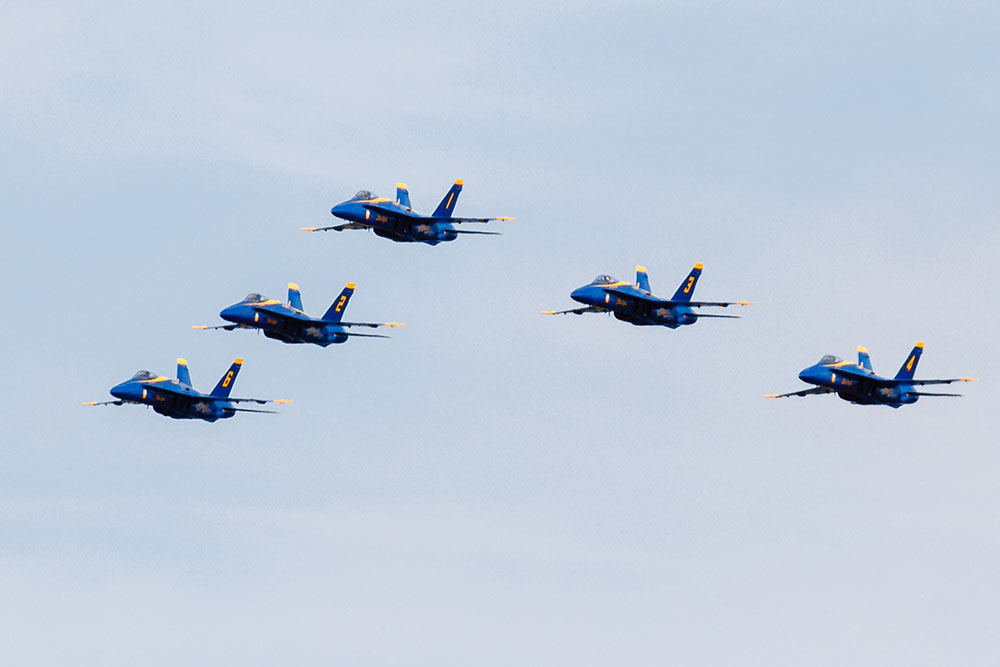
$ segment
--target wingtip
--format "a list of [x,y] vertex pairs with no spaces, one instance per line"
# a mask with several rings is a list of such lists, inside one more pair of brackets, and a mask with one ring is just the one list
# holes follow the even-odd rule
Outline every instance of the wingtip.
[[205,325],[195,325],[191,327],[193,328],[191,329],[200,330],[207,330],[209,326]]
[[313,227],[302,227],[300,231],[313,232],[317,231],[317,228]]
[[293,400],[289,399],[277,399],[273,401],[273,403],[278,404],[289,404],[293,403]]
[[967,382],[976,381],[980,378],[976,377],[961,377],[963,378],[958,378],[962,381]]
[[83,406],[95,406],[99,403],[95,402],[84,402],[80,404]]
[[541,311],[541,314],[552,315],[556,314],[556,311]]
[[501,216],[496,218],[496,220],[501,221],[511,221],[516,220],[516,217],[506,216]]
[[746,306],[753,305],[757,305],[757,303],[756,302],[748,301],[742,301],[737,303],[739,304],[737,305]]
[[388,322],[383,324],[385,326],[394,328],[399,327],[406,327],[405,323],[397,322]]
[[768,398],[778,398],[779,396],[780,395],[769,394],[771,395],[766,395],[763,397]]

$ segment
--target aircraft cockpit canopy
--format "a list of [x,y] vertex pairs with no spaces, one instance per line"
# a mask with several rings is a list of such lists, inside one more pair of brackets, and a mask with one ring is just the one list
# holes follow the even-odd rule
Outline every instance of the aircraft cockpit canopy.
[[824,355],[818,363],[821,365],[827,365],[841,362],[841,359],[833,355]]
[[598,284],[611,284],[619,281],[609,275],[603,274],[598,276],[594,279],[593,283]]
[[352,200],[367,200],[374,199],[373,195],[370,191],[364,190],[359,190],[352,198]]
[[243,302],[250,303],[263,301],[262,296],[258,293],[249,293],[243,300]]
[[147,370],[138,370],[135,374],[130,380],[136,381],[149,380],[158,377]]

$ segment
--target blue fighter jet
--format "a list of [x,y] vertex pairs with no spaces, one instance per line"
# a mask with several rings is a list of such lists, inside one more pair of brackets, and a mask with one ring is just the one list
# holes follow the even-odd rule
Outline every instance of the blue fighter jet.
[[510,217],[492,217],[482,218],[454,217],[453,212],[463,185],[462,179],[456,181],[431,216],[418,214],[411,207],[409,193],[405,184],[398,183],[395,200],[377,196],[366,190],[361,190],[349,200],[334,206],[331,210],[332,215],[348,222],[332,226],[301,228],[309,232],[352,229],[369,229],[379,236],[399,242],[421,242],[433,245],[448,241],[453,241],[461,234],[496,235],[500,232],[461,230],[454,229],[453,224],[514,220]]
[[110,393],[118,399],[113,401],[82,403],[86,406],[106,405],[141,404],[152,407],[156,413],[176,419],[199,419],[210,422],[233,417],[236,412],[275,413],[271,410],[263,410],[234,407],[237,403],[286,404],[291,400],[276,400],[252,398],[231,398],[230,393],[243,362],[238,357],[209,395],[193,390],[187,362],[183,359],[177,359],[177,379],[172,379],[143,370],[138,371],[132,378],[111,388]]
[[835,393],[841,398],[852,403],[866,405],[887,405],[897,409],[901,405],[914,403],[922,396],[960,396],[962,394],[922,392],[915,388],[919,386],[973,381],[977,378],[966,377],[947,379],[914,380],[913,376],[924,347],[924,342],[918,342],[894,378],[881,377],[873,372],[869,352],[863,347],[858,347],[858,364],[842,360],[832,355],[823,356],[818,363],[801,371],[798,377],[805,382],[816,386],[805,390],[775,395],[768,395],[769,398]]
[[616,279],[608,275],[600,275],[590,283],[571,292],[571,298],[587,306],[561,311],[543,311],[543,315],[580,314],[592,312],[607,312],[613,314],[617,319],[641,326],[663,326],[673,329],[694,323],[701,318],[736,318],[740,316],[698,313],[691,309],[711,306],[726,307],[733,305],[750,305],[754,302],[723,302],[693,301],[692,296],[704,266],[700,263],[695,266],[670,299],[662,299],[652,295],[646,270],[643,266],[636,266],[636,281],[634,285]]
[[310,343],[325,347],[331,344],[345,343],[350,337],[389,338],[383,335],[348,332],[345,328],[356,327],[376,328],[381,327],[400,327],[405,325],[395,322],[376,323],[366,322],[346,322],[342,320],[343,314],[356,287],[354,283],[348,283],[338,297],[321,318],[312,318],[303,312],[301,294],[297,284],[288,283],[288,301],[283,304],[279,300],[267,299],[256,293],[249,294],[240,302],[221,310],[220,316],[233,324],[213,326],[193,326],[194,330],[221,329],[230,331],[238,328],[259,329],[268,337],[287,343]]

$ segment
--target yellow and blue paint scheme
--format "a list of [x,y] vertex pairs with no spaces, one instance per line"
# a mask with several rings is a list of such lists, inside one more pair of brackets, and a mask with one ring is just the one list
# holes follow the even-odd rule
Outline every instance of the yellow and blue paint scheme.
[[798,375],[799,379],[814,386],[809,389],[768,396],[774,398],[834,393],[844,400],[860,405],[886,405],[895,408],[914,403],[922,396],[956,397],[962,394],[919,391],[917,387],[928,385],[973,381],[977,378],[966,377],[943,379],[915,380],[914,376],[917,364],[922,354],[924,343],[918,341],[897,373],[893,378],[881,377],[873,371],[870,356],[866,348],[858,346],[858,364],[843,360],[833,355],[825,355],[817,363],[802,370]]
[[694,323],[701,318],[736,318],[740,316],[701,313],[694,309],[705,307],[726,307],[734,305],[745,306],[754,303],[746,301],[723,302],[719,301],[693,301],[693,294],[704,265],[699,263],[695,265],[670,299],[663,299],[652,295],[647,270],[642,266],[636,266],[636,283],[620,281],[606,274],[600,275],[589,283],[571,292],[571,299],[586,305],[584,307],[560,311],[543,311],[543,314],[581,314],[591,312],[606,312],[618,319],[639,326],[661,326],[673,329]]
[[455,228],[454,224],[483,223],[515,219],[510,217],[495,217],[475,218],[454,216],[454,210],[464,184],[462,180],[456,180],[433,213],[429,216],[420,214],[412,209],[408,189],[405,184],[397,183],[396,199],[380,197],[367,190],[361,190],[348,200],[334,206],[331,210],[332,216],[345,220],[344,224],[322,227],[306,227],[302,231],[343,231],[349,229],[368,229],[377,235],[398,242],[420,242],[433,245],[454,240],[461,234],[499,235],[499,232],[460,230]]
[[243,363],[243,359],[237,358],[208,395],[193,389],[187,362],[183,359],[177,359],[177,378],[173,379],[141,369],[131,378],[112,387],[109,392],[117,399],[113,401],[83,403],[87,406],[136,404],[145,405],[162,415],[176,419],[198,419],[209,422],[233,417],[238,412],[274,413],[274,411],[235,407],[240,403],[291,403],[283,399],[234,398],[230,396],[232,388]]
[[291,282],[288,286],[288,299],[285,303],[264,297],[257,293],[248,294],[243,300],[222,310],[219,315],[230,324],[213,326],[194,326],[195,330],[219,329],[231,331],[240,328],[261,330],[266,337],[292,344],[309,343],[325,347],[346,342],[350,337],[364,337],[389,338],[385,335],[360,333],[347,330],[356,327],[374,328],[385,327],[400,327],[405,325],[395,322],[349,322],[342,320],[345,310],[356,288],[355,283],[348,283],[321,318],[313,318],[303,311],[301,293],[297,284]]

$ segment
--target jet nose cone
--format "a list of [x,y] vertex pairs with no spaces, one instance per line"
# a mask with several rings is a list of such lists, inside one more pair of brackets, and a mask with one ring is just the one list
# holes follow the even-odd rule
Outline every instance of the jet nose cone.
[[231,306],[220,311],[220,317],[228,321],[235,322],[239,321],[239,306]]
[[112,387],[110,391],[111,395],[118,399],[124,399],[128,397],[128,392],[125,387],[126,383],[122,383],[113,387]]
[[346,218],[350,208],[348,203],[344,202],[336,205],[331,208],[331,214],[336,217],[341,218]]
[[590,296],[590,290],[589,286],[584,286],[576,289],[571,292],[571,298],[576,301],[583,303],[589,303],[591,299],[587,298]]
[[809,367],[803,370],[797,375],[800,380],[808,382],[814,379],[813,367]]

